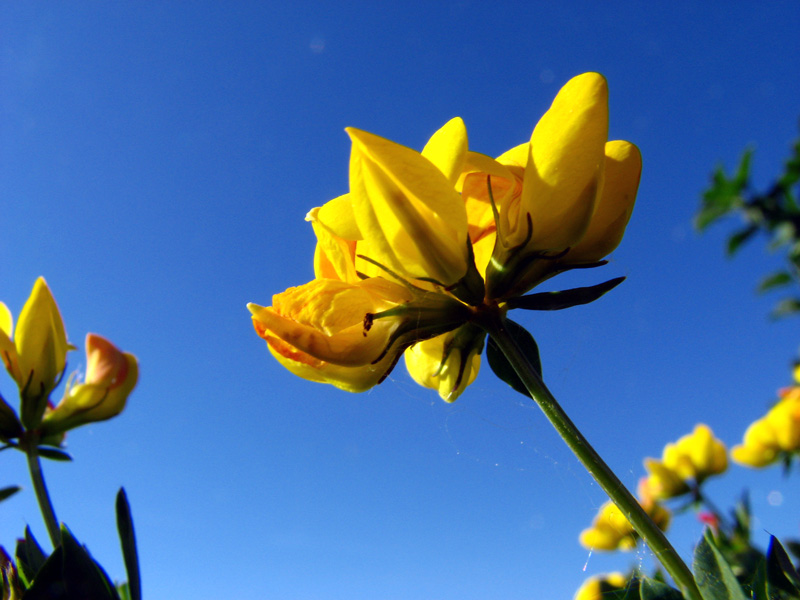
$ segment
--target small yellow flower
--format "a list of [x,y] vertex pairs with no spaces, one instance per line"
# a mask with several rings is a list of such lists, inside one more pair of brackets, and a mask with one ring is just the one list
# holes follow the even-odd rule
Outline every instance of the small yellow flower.
[[418,342],[405,351],[404,355],[407,369],[412,378],[420,385],[437,390],[441,398],[448,402],[454,402],[458,397],[477,377],[480,364],[480,353],[483,347],[485,335],[478,327],[465,325],[455,330],[428,340]]
[[692,485],[698,486],[710,476],[722,473],[728,468],[726,446],[718,439],[714,437],[710,428],[703,424],[698,424],[692,433],[682,437],[674,444],[670,443],[665,446],[661,461],[650,458],[645,459],[644,464],[650,474],[647,480],[647,486],[655,498],[662,499],[678,496],[691,491]]
[[[579,540],[581,545],[588,549],[603,551],[612,551],[617,550],[628,551],[634,549],[639,536],[625,516],[613,502],[609,500],[602,505],[590,528],[584,530],[580,535]],[[663,506],[647,497],[638,499],[641,505],[661,530],[665,530],[668,526],[670,521],[670,512]]]
[[734,461],[742,465],[759,468],[767,466],[777,461],[784,454],[800,451],[800,392],[800,388],[795,387],[784,391],[783,397],[776,405],[771,408],[765,416],[751,424],[746,431],[742,444],[731,449],[731,456]]
[[43,277],[39,277],[35,283],[33,289],[20,314],[15,332],[10,311],[0,302],[0,351],[6,370],[17,383],[21,394],[21,418],[23,425],[30,429],[37,427],[47,406],[49,395],[60,379],[66,366],[66,354],[71,348],[68,343],[65,329],[58,307]]
[[107,420],[121,413],[125,406],[128,397],[138,381],[138,362],[132,354],[122,352],[106,339],[96,334],[88,334],[86,338],[87,365],[84,383],[76,383],[68,382],[64,397],[56,407],[46,411],[39,430],[43,436],[57,435],[81,425],[92,422]]
[[624,589],[627,585],[627,579],[621,572],[615,572],[604,575],[596,575],[589,578],[583,583],[574,596],[574,600],[602,600],[610,594],[616,591]]

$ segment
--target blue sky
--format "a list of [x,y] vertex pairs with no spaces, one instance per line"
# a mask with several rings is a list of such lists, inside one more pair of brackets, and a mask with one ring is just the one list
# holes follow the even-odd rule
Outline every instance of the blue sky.
[[[71,340],[82,347],[86,332],[100,333],[140,358],[141,380],[121,418],[73,431],[67,441],[75,463],[44,465],[57,512],[116,579],[125,577],[113,526],[113,494],[123,484],[133,505],[146,597],[237,598],[327,599],[569,598],[587,574],[649,563],[648,552],[605,556],[582,549],[576,539],[605,499],[533,405],[498,382],[487,368],[453,406],[412,382],[401,364],[383,385],[358,396],[294,378],[275,362],[252,330],[246,302],[268,304],[273,294],[312,278],[313,233],[303,218],[309,209],[347,191],[349,143],[343,127],[356,126],[418,149],[453,115],[465,118],[472,149],[494,156],[525,140],[563,82],[585,70],[604,73],[610,88],[610,139],[628,139],[640,146],[645,164],[638,202],[625,239],[604,269],[558,277],[547,289],[589,285],[624,274],[628,280],[599,302],[559,313],[518,315],[540,343],[545,380],[590,441],[631,487],[643,473],[641,462],[703,421],[731,446],[789,380],[789,364],[798,352],[797,324],[766,319],[775,297],[754,294],[757,280],[781,262],[756,242],[732,262],[723,257],[724,225],[701,237],[690,226],[700,193],[717,163],[732,167],[749,144],[755,148],[755,184],[765,186],[787,157],[800,114],[800,12],[795,2],[678,2],[657,6],[619,2],[505,2],[301,3],[2,3],[0,18],[0,297],[17,316],[37,276],[44,274],[58,302]],[[728,506],[748,486],[758,518],[757,534],[798,535],[798,480],[734,467],[707,490],[719,505]],[[45,541],[22,455],[2,453],[2,485],[21,483],[26,491],[0,505],[0,544],[10,548],[27,523]],[[687,514],[676,521],[670,536],[687,557],[701,527]],[[82,351],[71,354],[69,369],[85,366]],[[14,385],[3,373],[0,389],[11,398]]]

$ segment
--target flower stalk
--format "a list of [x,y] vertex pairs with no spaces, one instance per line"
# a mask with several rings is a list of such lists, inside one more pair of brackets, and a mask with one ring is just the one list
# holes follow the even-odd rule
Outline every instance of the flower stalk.
[[495,311],[486,311],[478,321],[491,337],[505,356],[537,404],[565,442],[596,481],[620,509],[638,533],[645,541],[689,600],[703,600],[691,572],[660,529],[646,513],[639,503],[592,447],[561,407],[504,325],[504,318]]
[[26,440],[21,446],[26,455],[31,478],[40,510],[50,538],[54,548],[57,548],[61,542],[60,530],[53,505],[50,498],[45,482],[38,452],[38,440],[36,435]]

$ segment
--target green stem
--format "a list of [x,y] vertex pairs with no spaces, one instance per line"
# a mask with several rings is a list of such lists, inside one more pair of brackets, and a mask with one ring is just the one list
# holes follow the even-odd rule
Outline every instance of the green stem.
[[45,482],[38,453],[38,439],[30,439],[24,446],[30,473],[40,510],[54,548],[58,547],[61,541],[60,530],[56,516]]
[[647,514],[636,499],[627,489],[593,448],[566,414],[541,379],[504,325],[504,319],[495,313],[481,324],[506,357],[533,398],[575,455],[627,518],[637,532],[645,541],[687,598],[694,600],[703,600],[691,572],[659,528]]

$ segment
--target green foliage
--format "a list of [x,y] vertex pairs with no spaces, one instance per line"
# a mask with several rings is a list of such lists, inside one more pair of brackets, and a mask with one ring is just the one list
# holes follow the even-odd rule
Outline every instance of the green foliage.
[[714,542],[711,532],[707,528],[700,543],[695,550],[693,566],[695,580],[704,600],[747,600],[745,595],[733,571]]
[[[515,370],[491,336],[487,345],[487,358],[489,365],[498,377],[524,396],[531,397],[529,392]],[[506,319],[505,325],[509,333],[519,346],[529,362],[541,379],[542,370],[538,346],[534,338],[529,332],[516,322]]]
[[[728,237],[727,252],[730,257],[758,233],[766,234],[770,239],[769,248],[774,251],[782,249],[786,252],[787,267],[770,274],[763,278],[758,288],[761,293],[800,282],[800,208],[798,204],[798,183],[800,179],[800,138],[793,145],[792,154],[785,164],[784,171],[766,191],[761,193],[752,190],[750,176],[752,150],[746,150],[735,172],[729,177],[720,166],[713,174],[711,186],[703,195],[700,209],[695,218],[695,225],[701,233],[712,224],[729,215],[736,214],[742,218],[744,224]],[[800,313],[800,296],[792,296],[781,301],[771,315],[777,318]]]
[[646,578],[642,578],[640,585],[640,600],[682,600],[683,597],[681,593],[662,582],[654,579]]
[[122,550],[123,557],[129,582],[123,587],[127,600],[141,600],[141,588],[139,567],[134,528],[130,508],[124,488],[121,488],[117,494],[116,505],[117,524]]
[[0,489],[0,502],[10,497],[22,489],[21,487],[17,486],[7,486]]

